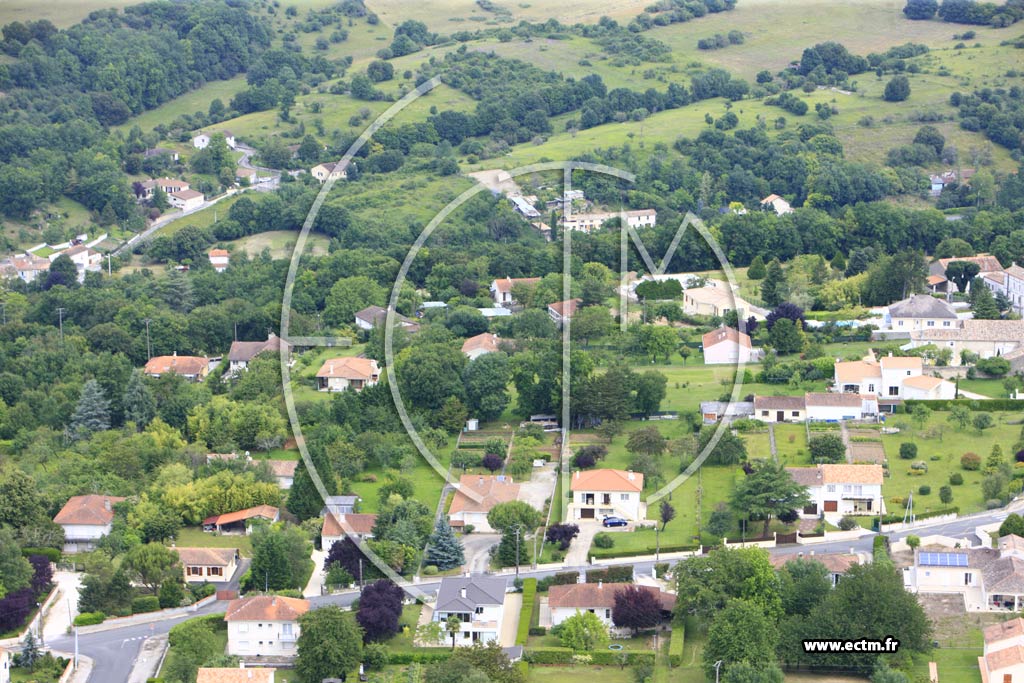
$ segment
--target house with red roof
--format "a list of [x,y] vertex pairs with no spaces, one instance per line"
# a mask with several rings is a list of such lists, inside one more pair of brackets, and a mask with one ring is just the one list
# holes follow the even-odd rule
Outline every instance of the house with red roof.
[[361,513],[353,513],[337,514],[328,510],[324,516],[321,534],[321,548],[325,551],[329,551],[333,544],[341,540],[347,536],[351,536],[359,540],[365,540],[373,537],[373,531],[377,518],[377,514]]
[[176,352],[169,356],[156,356],[148,360],[144,368],[144,374],[154,378],[158,378],[165,374],[172,373],[177,374],[193,382],[202,381],[209,372],[209,358],[194,356],[178,356]]
[[705,364],[734,364],[738,362],[747,363],[760,358],[760,352],[753,349],[749,335],[734,328],[723,325],[718,328],[707,333],[701,338]]
[[498,335],[489,332],[485,332],[468,338],[462,344],[461,350],[471,361],[483,355],[499,351],[499,343],[500,339]]
[[72,496],[52,520],[64,530],[65,539],[63,552],[67,554],[94,550],[96,541],[110,533],[114,515],[113,506],[118,503],[124,501],[125,497],[99,495]]
[[300,632],[298,618],[310,610],[310,601],[280,596],[261,595],[233,600],[228,604],[224,618],[227,623],[228,637],[227,655],[243,657],[294,657],[296,653],[296,642]]
[[236,570],[240,552],[235,548],[177,547],[173,547],[172,550],[178,554],[183,571],[185,581],[189,583],[224,582],[231,580]]
[[494,532],[487,519],[487,515],[494,506],[500,503],[518,500],[520,485],[514,482],[511,476],[503,475],[483,475],[465,474],[460,477],[459,485],[453,497],[449,512],[449,521],[452,527],[458,529],[472,526],[476,532],[485,533]]
[[273,523],[280,520],[280,510],[276,507],[268,505],[259,505],[247,509],[211,516],[203,520],[204,531],[231,534],[243,533],[248,535],[252,531],[251,520],[262,519]]
[[589,612],[595,614],[607,627],[613,627],[612,615],[617,594],[630,586],[655,595],[661,604],[663,618],[669,619],[676,602],[676,596],[652,586],[617,583],[599,583],[579,583],[550,586],[548,593],[548,606],[551,617],[551,626],[557,626],[579,612]]
[[644,479],[644,475],[638,472],[609,469],[574,471],[571,482],[572,499],[569,505],[568,516],[569,520],[598,520],[608,516],[618,516],[630,521],[638,521],[646,518],[646,504],[641,501]]
[[324,362],[316,376],[319,391],[337,392],[350,390],[361,391],[364,387],[377,385],[380,377],[380,369],[376,360],[367,358],[352,357],[331,358]]

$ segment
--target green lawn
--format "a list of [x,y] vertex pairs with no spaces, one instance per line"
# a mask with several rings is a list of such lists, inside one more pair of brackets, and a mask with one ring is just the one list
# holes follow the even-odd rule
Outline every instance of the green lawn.
[[590,683],[595,680],[599,680],[603,683],[630,683],[634,680],[631,668],[626,668],[603,666],[575,666],[571,667],[557,666],[544,666],[534,665],[529,668],[529,674],[527,680],[530,683]]
[[985,378],[983,379],[960,379],[958,384],[961,390],[972,392],[993,398],[1008,398],[1009,394],[1003,385],[1004,380],[997,378]]
[[[228,638],[227,631],[226,622],[214,622],[218,625],[214,629],[213,638],[217,646],[216,649],[217,652],[225,652],[227,647],[227,642]],[[174,659],[178,656],[173,647],[169,649],[161,667],[161,672]],[[219,628],[222,624],[223,628]]]
[[[934,411],[921,432],[942,427],[941,437],[925,438],[905,414],[888,417],[887,426],[902,426],[901,433],[881,436],[889,464],[889,477],[885,480],[883,491],[889,512],[897,512],[904,506],[891,500],[896,497],[905,499],[910,491],[914,491],[914,510],[919,513],[942,506],[938,496],[940,486],[948,484],[949,475],[957,471],[964,477],[964,485],[952,487],[954,498],[952,504],[958,506],[961,514],[984,510],[984,502],[980,486],[984,474],[979,471],[964,471],[960,465],[960,457],[966,452],[975,452],[985,461],[995,444],[1000,444],[1006,457],[1010,458],[1011,448],[1020,436],[1020,424],[1007,424],[1007,420],[1019,420],[1019,413],[1005,412],[991,413],[997,424],[982,434],[970,427],[960,431],[947,422],[948,412]],[[899,444],[913,441],[918,447],[918,459],[927,463],[929,471],[920,476],[909,475],[911,461],[899,459]],[[931,486],[931,495],[920,495],[917,490],[923,483]]]
[[384,643],[390,652],[414,652],[413,639],[415,628],[418,622],[423,605],[420,604],[404,605],[402,615],[399,621],[400,629],[399,633]]
[[779,462],[787,466],[806,466],[811,464],[807,442],[805,426],[801,424],[778,424],[774,426],[777,451]]
[[237,548],[242,556],[250,557],[252,553],[252,546],[250,537],[241,535],[217,535],[203,531],[201,527],[186,527],[179,530],[175,542],[176,546],[183,547]]
[[[235,252],[245,252],[251,257],[257,257],[265,250],[269,250],[272,259],[290,259],[293,253],[298,234],[297,232],[281,230],[258,233],[226,242],[226,245],[232,245]],[[304,254],[322,256],[327,254],[330,239],[326,236],[314,233],[310,233],[307,238]],[[226,216],[226,212],[222,212],[221,216]]]
[[748,456],[751,458],[757,458],[768,459],[770,456],[770,438],[768,430],[766,428],[764,431],[743,433],[741,435],[746,444]]

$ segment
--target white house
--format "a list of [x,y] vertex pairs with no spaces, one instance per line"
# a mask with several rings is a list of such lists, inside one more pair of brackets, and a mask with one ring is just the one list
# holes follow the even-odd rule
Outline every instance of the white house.
[[512,477],[504,475],[483,475],[465,474],[460,477],[459,485],[453,497],[449,512],[449,521],[453,528],[461,529],[470,524],[478,533],[490,533],[494,532],[487,519],[487,515],[494,506],[500,503],[518,500],[520,485],[513,482]]
[[952,306],[943,300],[927,294],[914,294],[908,298],[890,305],[886,315],[886,320],[893,331],[900,332],[908,332],[915,330],[938,328],[950,328],[954,326],[958,317]]
[[747,363],[759,355],[752,348],[750,336],[745,333],[724,325],[703,335],[702,342],[705,364],[734,364],[738,362]]
[[321,548],[327,553],[334,544],[349,535],[361,540],[373,537],[373,531],[377,518],[376,514],[359,513],[337,514],[330,512],[324,515],[321,535]]
[[566,216],[562,219],[563,229],[589,233],[601,227],[606,221],[617,218],[623,219],[626,226],[633,228],[652,227],[656,226],[656,209],[643,209],[641,210],[632,210],[621,212],[606,212],[584,213]]
[[956,387],[954,383],[938,377],[922,375],[904,378],[902,388],[902,398],[909,400],[937,400],[952,399],[956,397]]
[[620,516],[631,522],[646,519],[646,504],[641,501],[644,478],[643,473],[611,469],[596,469],[574,472],[570,487],[572,498],[568,512],[568,518],[572,520],[589,519],[600,519],[606,516]]
[[[923,361],[921,357],[911,356],[893,356],[889,355],[876,361],[872,359],[857,361],[837,361],[834,365],[834,390],[838,392],[866,395],[870,394],[885,398],[908,398],[905,386],[909,379],[922,377]],[[937,393],[947,394],[950,389],[930,382],[914,380],[910,387],[913,397],[918,397],[923,389],[929,392],[933,390]]]
[[63,553],[69,554],[94,550],[96,541],[110,533],[114,514],[112,506],[126,499],[121,497],[98,495],[71,496],[52,521],[63,528],[65,537]]
[[513,288],[517,286],[533,286],[540,282],[541,278],[516,278],[504,277],[506,278],[495,279],[491,284],[489,289],[491,293],[492,298],[497,306],[506,307],[511,307],[515,302],[513,296]]
[[769,560],[775,569],[781,569],[789,562],[818,562],[826,567],[831,585],[835,587],[851,567],[862,563],[862,558],[859,554],[847,553],[816,553],[812,550],[807,554],[801,553],[797,556],[791,555],[770,555]]
[[[431,619],[445,625],[449,616],[456,615],[462,623],[462,628],[454,634],[454,645],[459,646],[470,646],[478,642],[484,644],[499,640],[502,632],[503,608],[508,581],[506,577],[476,576],[472,577],[446,577],[442,579]],[[450,642],[453,636],[446,631],[442,638]]]
[[0,274],[8,278],[17,278],[27,283],[35,282],[40,275],[49,271],[51,260],[26,253],[20,256],[12,256],[0,262]]
[[298,464],[298,460],[289,460],[271,459],[266,461],[268,467],[276,482],[281,489],[287,490],[291,488],[294,480],[295,471]]
[[214,249],[208,252],[208,258],[211,265],[217,273],[222,272],[229,266],[230,258],[230,252],[224,249]]
[[228,638],[227,655],[243,657],[293,657],[296,653],[296,641],[300,633],[298,618],[310,610],[310,601],[279,596],[255,596],[233,600],[229,603],[224,617],[228,627]]
[[189,583],[220,582],[226,582],[231,580],[237,568],[239,553],[236,548],[214,548],[175,547],[171,549],[178,554],[181,563],[185,581]]
[[1005,285],[1006,291],[1005,293],[1011,303],[1013,311],[1019,315],[1024,315],[1024,268],[1012,262],[1011,266],[1005,269],[1006,281]]
[[806,405],[803,396],[754,396],[752,418],[765,422],[777,423],[788,422],[803,422],[806,418]]
[[[525,197],[517,195],[509,195],[507,200],[512,204],[513,210],[528,219],[540,218],[540,213],[529,199]],[[532,199],[536,202],[536,196]]]
[[837,518],[847,515],[864,515],[884,513],[884,502],[882,497],[883,469],[879,464],[819,464],[812,467],[786,467],[787,471],[796,483],[807,487],[811,503],[802,511],[805,516],[816,517],[823,513],[829,518]]
[[147,376],[158,378],[165,374],[175,373],[191,381],[202,381],[209,372],[210,360],[204,357],[192,356],[179,356],[175,354],[168,356],[156,356],[148,360],[143,371]]
[[760,201],[762,209],[769,210],[773,210],[777,215],[781,216],[793,212],[791,206],[787,200],[776,194],[771,194]]
[[330,180],[347,179],[347,165],[337,162],[327,162],[318,164],[310,169],[310,174],[322,184]]
[[243,662],[240,667],[235,668],[217,667],[200,667],[197,671],[196,683],[275,683],[276,669],[262,666],[246,668]]
[[11,667],[12,667],[11,654],[7,649],[0,647],[0,683],[10,683]]
[[327,359],[317,374],[318,390],[332,392],[349,390],[360,391],[367,386],[373,386],[378,383],[380,376],[380,369],[376,360],[367,358],[349,357]]
[[[354,316],[355,325],[360,329],[368,331],[385,324],[387,319],[388,309],[375,305],[371,305],[357,312]],[[395,319],[399,326],[409,332],[414,332],[419,330],[419,324],[396,311],[395,315]]]
[[290,359],[291,344],[285,341],[272,332],[270,332],[266,341],[233,341],[228,353],[229,367],[228,375],[234,376],[247,369],[249,364],[260,354],[267,353],[280,354],[283,346],[286,359]]
[[978,664],[983,683],[1011,683],[1024,681],[1024,620],[1018,617],[1004,622],[988,626],[983,630],[984,642],[983,656],[978,657]]
[[203,204],[205,200],[203,193],[190,189],[173,192],[167,195],[168,201],[170,205],[185,212],[194,210],[200,208]]
[[91,248],[83,244],[78,244],[60,252],[56,252],[50,256],[51,262],[60,256],[67,256],[75,265],[78,272],[77,274],[79,282],[84,282],[85,272],[99,272],[102,268],[102,263],[103,255]]
[[[204,149],[211,143],[211,135],[201,132],[192,138],[192,144],[197,149]],[[219,131],[224,135],[227,146],[231,149],[236,149],[236,140],[233,134],[229,131]]]
[[830,393],[818,393],[810,392],[805,394],[804,398],[807,420],[834,422],[849,420],[871,419],[879,414],[878,397],[874,394]]
[[499,350],[499,336],[496,334],[485,332],[466,339],[462,345],[461,350],[470,360],[474,360],[480,356],[495,352]]
[[571,319],[576,313],[580,306],[581,300],[576,298],[549,304],[547,308],[549,316],[556,325],[560,328],[566,320]]
[[[578,583],[550,586],[548,593],[548,605],[551,615],[551,625],[555,627],[579,612],[592,612],[609,628],[614,628],[612,616],[616,595],[627,587],[634,584],[612,583],[599,583]],[[633,587],[654,594],[661,604],[663,618],[670,618],[676,602],[676,596],[652,586],[638,585]]]

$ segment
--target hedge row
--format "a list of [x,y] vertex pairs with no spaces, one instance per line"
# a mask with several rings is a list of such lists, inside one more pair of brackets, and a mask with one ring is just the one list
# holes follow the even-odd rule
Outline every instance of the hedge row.
[[970,411],[1016,411],[1021,409],[1023,403],[1018,399],[1003,398],[985,400],[963,399],[915,400],[906,400],[903,404],[909,412],[916,405],[923,405],[933,410],[942,411],[948,411],[954,405],[966,406]]
[[634,567],[631,565],[620,565],[597,570],[591,570],[586,573],[586,583],[593,583],[604,582],[607,583],[629,583],[633,582],[634,576]]
[[653,666],[655,662],[656,652],[648,650],[603,650],[588,652],[577,652],[570,648],[558,647],[548,647],[546,648],[532,648],[525,651],[524,659],[531,664],[546,665],[567,665],[572,664],[574,655],[585,655],[590,657],[592,665],[602,665],[609,666],[622,664],[621,659],[624,655],[626,659],[625,665],[635,665],[641,663],[648,663]]
[[669,649],[669,664],[673,667],[677,667],[681,665],[685,641],[685,630],[684,625],[680,624],[673,627],[670,640]]
[[75,626],[88,626],[102,623],[105,620],[106,616],[103,612],[84,612],[76,616],[73,622]]
[[61,557],[61,552],[57,549],[46,547],[25,547],[21,549],[22,557],[30,557],[34,555],[39,555],[47,557],[52,563],[58,563]]
[[541,592],[546,592],[552,585],[566,585],[578,583],[579,576],[579,572],[562,572],[541,579],[538,583],[537,590]]
[[153,612],[161,610],[158,597],[154,595],[147,595],[133,598],[131,602],[131,608],[132,614],[136,614]]
[[[609,549],[602,549],[592,546],[589,554],[595,558],[610,559],[624,557],[634,556],[638,554],[636,550],[617,549],[613,547]],[[663,544],[660,548],[660,553],[691,552],[696,550],[700,547],[692,544],[668,545]],[[654,549],[651,547],[649,554],[654,554]]]
[[[959,509],[956,505],[920,513],[915,513],[915,519],[920,520],[952,514],[959,514]],[[904,512],[887,514],[882,517],[882,524],[889,524],[902,522],[904,519]]]
[[522,602],[515,643],[516,645],[525,646],[527,642],[536,597],[537,585],[537,579],[533,578],[528,578],[523,581]]
[[389,652],[388,662],[392,665],[406,665],[414,663],[427,664],[443,661],[450,657],[451,653],[451,648],[434,648],[418,647],[414,651],[408,652]]

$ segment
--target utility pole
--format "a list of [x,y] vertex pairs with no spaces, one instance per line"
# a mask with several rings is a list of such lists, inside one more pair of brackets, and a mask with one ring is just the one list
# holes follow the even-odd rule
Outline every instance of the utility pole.
[[146,327],[147,349],[147,361],[152,357],[151,349],[150,336],[150,331],[149,327],[151,320],[150,318],[145,318],[144,321]]
[[656,533],[656,562],[658,562],[660,558],[660,532],[661,528],[658,523],[655,525]]
[[515,527],[516,543],[516,559],[515,576],[517,580],[519,577],[520,553],[520,536],[521,526],[517,523]]
[[63,331],[62,324],[63,314],[66,309],[60,306],[57,310],[59,318],[59,325],[60,343],[63,347]]
[[716,683],[719,683],[719,676],[720,668],[723,662],[722,660],[718,660],[713,665],[715,669],[716,679]]
[[2,310],[3,322],[4,325],[6,325],[6,302],[0,302],[0,310]]
[[269,593],[269,577],[268,570],[265,570],[265,593]]
[[75,640],[74,643],[74,649],[73,668],[77,671],[78,665],[78,627],[74,625],[74,621],[70,599],[67,602],[69,613],[69,620],[72,625]]
[[111,254],[107,252],[108,270],[108,277],[110,277],[112,272],[111,263]]
[[237,322],[238,321],[234,322],[234,335],[233,339],[234,341],[238,341],[237,328]]

